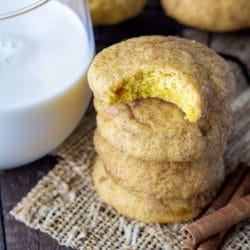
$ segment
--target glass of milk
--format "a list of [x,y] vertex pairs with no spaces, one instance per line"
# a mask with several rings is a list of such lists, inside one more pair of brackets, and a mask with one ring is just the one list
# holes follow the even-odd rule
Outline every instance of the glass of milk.
[[87,1],[79,0],[67,0],[63,1],[51,0],[2,0],[0,4],[0,169],[5,169],[23,165],[40,158],[53,150],[66,139],[78,124],[87,108],[91,95],[86,78],[86,73],[94,54],[94,44],[92,26],[87,6]]

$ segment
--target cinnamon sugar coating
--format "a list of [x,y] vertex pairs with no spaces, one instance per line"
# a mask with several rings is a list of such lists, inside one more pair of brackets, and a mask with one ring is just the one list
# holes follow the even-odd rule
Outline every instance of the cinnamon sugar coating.
[[120,151],[109,143],[96,131],[94,138],[94,142],[95,148],[100,158],[104,164],[107,172],[114,182],[121,187],[141,197],[161,199],[190,199],[204,193],[211,193],[211,196],[214,196],[223,182],[225,175],[225,171],[222,156],[215,156],[211,159],[203,158],[197,161],[187,162],[162,162],[144,161],[133,157],[125,153]]
[[205,152],[207,155],[223,154],[226,146],[226,142],[231,130],[232,116],[230,105],[225,105],[222,112],[210,112],[206,122],[202,122],[192,123],[184,118],[184,113],[176,105],[154,98],[149,98],[145,99],[139,99],[132,101],[127,101],[110,106],[94,98],[94,104],[97,111],[97,122],[98,130],[102,136],[121,151],[143,160],[158,161],[173,161],[177,162],[186,161],[192,161],[202,158]]
[[143,222],[164,223],[174,222],[181,221],[186,221],[195,217],[199,215],[203,208],[211,201],[212,197],[209,195],[204,194],[202,197],[194,197],[191,199],[168,199],[164,200],[156,199],[148,199],[137,196],[120,187],[114,183],[106,172],[103,163],[98,158],[94,166],[93,175],[94,184],[97,191],[102,200],[106,202],[116,209],[120,213],[126,216]]

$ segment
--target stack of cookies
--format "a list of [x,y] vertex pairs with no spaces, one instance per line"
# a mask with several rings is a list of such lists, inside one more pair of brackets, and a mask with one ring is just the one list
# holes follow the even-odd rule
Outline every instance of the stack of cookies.
[[163,223],[188,220],[197,216],[212,200],[224,179],[223,155],[226,147],[226,142],[231,130],[232,114],[230,103],[230,98],[234,89],[234,78],[226,62],[214,52],[200,43],[174,37],[152,36],[145,36],[127,40],[105,49],[95,57],[88,74],[89,84],[94,93],[94,103],[97,114],[97,127],[94,137],[94,142],[98,157],[94,167],[93,175],[95,187],[101,198],[122,214],[141,221]]

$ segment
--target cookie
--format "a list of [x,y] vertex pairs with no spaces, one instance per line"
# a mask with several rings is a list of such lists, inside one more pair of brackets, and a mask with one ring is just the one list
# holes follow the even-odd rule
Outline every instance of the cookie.
[[137,15],[141,12],[147,1],[145,0],[135,0],[137,1],[131,0],[88,0],[88,3],[91,16],[94,25],[106,25],[115,24],[121,22],[125,20],[133,17]]
[[156,98],[147,98],[145,99],[139,99],[132,101],[126,101],[109,106],[109,105],[94,98],[94,104],[97,111],[97,122],[98,130],[102,136],[121,151],[143,160],[158,161],[172,161],[176,162],[193,161],[202,157],[205,153],[211,155],[224,153],[226,145],[226,141],[231,131],[232,117],[232,112],[229,104],[223,108],[223,112],[210,112],[206,122],[202,122],[192,123],[185,119],[182,110],[175,105]]
[[196,122],[200,119],[205,118],[211,110],[220,110],[224,103],[228,103],[233,92],[234,88],[234,77],[227,63],[218,55],[213,51],[205,46],[197,42],[175,37],[155,36],[141,36],[143,37],[132,38],[109,47],[105,49],[96,56],[92,63],[88,72],[88,79],[90,86],[94,93],[95,98],[105,103],[110,104],[141,98],[156,97],[177,105],[185,113],[185,117],[191,122]]
[[186,25],[205,30],[210,31],[224,32],[237,30],[250,27],[250,1],[248,0],[186,0],[161,0],[162,5],[168,15],[174,18],[180,22]]
[[94,165],[93,176],[94,184],[95,188],[101,199],[116,209],[119,213],[131,218],[144,222],[154,223],[158,223],[179,222],[186,221],[198,216],[201,212],[204,207],[211,201],[212,197],[208,194],[204,194],[201,196],[194,197],[191,199],[172,199],[164,200],[150,199],[142,198],[131,193],[123,189],[113,182],[106,172],[103,163],[98,159]]
[[215,156],[211,159],[200,159],[199,161],[187,162],[163,162],[143,161],[120,151],[109,143],[96,131],[94,138],[95,149],[105,166],[106,171],[114,182],[123,188],[139,196],[143,197],[159,199],[174,199],[172,198],[190,199],[201,194],[211,192],[212,196],[217,192],[223,181],[225,176],[225,170],[222,157],[220,156]]

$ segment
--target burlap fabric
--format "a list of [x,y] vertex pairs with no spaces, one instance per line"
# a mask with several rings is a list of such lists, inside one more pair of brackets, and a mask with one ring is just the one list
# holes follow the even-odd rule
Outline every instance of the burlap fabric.
[[[185,240],[182,229],[185,224],[176,223],[167,225],[147,224],[128,219],[116,213],[116,211],[101,201],[94,189],[91,174],[92,168],[96,155],[93,146],[92,139],[95,126],[95,113],[92,111],[87,114],[71,137],[54,153],[60,157],[60,160],[56,167],[45,176],[31,191],[11,212],[16,219],[35,229],[38,229],[48,234],[54,238],[62,245],[69,246],[73,248],[90,250],[109,249],[140,249],[144,250],[159,249],[179,249]],[[225,160],[228,174],[232,170],[240,160],[250,163],[250,89],[248,89],[238,95],[233,101],[234,117],[234,130],[230,140],[228,150],[225,156]],[[250,249],[250,220],[235,226],[228,235],[224,243],[223,249],[227,249],[241,250]]]

